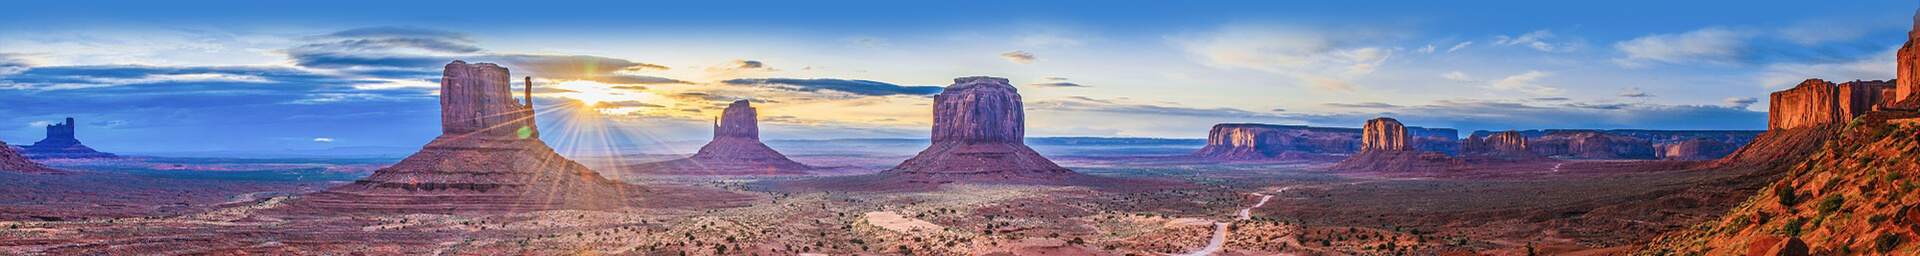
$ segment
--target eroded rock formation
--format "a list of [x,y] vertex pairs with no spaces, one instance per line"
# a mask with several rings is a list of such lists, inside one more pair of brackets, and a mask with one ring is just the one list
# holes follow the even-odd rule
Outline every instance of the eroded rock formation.
[[1920,61],[1920,49],[1915,49],[1916,41],[1920,41],[1920,12],[1914,16],[1914,29],[1909,31],[1908,39],[1898,51],[1896,57],[1897,72],[1896,85],[1891,98],[1887,99],[1893,105],[1907,106],[1916,93],[1920,93],[1920,76]]
[[804,174],[813,167],[793,161],[766,145],[759,139],[756,110],[747,100],[740,100],[732,103],[724,109],[720,118],[715,122],[713,139],[695,154],[688,158],[630,166],[624,171],[638,173],[708,175],[740,175],[763,174],[767,175],[790,174]]
[[1647,140],[1597,131],[1563,131],[1551,133],[1545,136],[1528,140],[1527,147],[1534,152],[1544,156],[1555,157],[1590,159],[1656,159],[1658,155],[1653,144]]
[[[1362,145],[1363,129],[1241,123],[1225,123],[1216,125],[1209,131],[1208,145],[1188,156],[1205,159],[1233,161],[1238,160],[1336,160],[1345,155],[1359,152]],[[1449,128],[1435,128],[1405,127],[1410,138],[1409,146],[1424,151],[1441,152],[1451,154],[1458,151],[1457,131]]]
[[1397,172],[1440,171],[1463,167],[1464,162],[1439,152],[1424,152],[1409,146],[1407,128],[1395,119],[1383,117],[1369,120],[1363,128],[1363,143],[1361,151],[1335,165],[1330,169],[1346,171]]
[[717,206],[744,199],[742,195],[712,190],[658,186],[642,187],[610,180],[580,164],[557,154],[540,139],[534,124],[534,111],[530,105],[517,102],[512,98],[507,69],[490,63],[471,64],[455,60],[445,67],[441,88],[443,134],[406,159],[356,182],[312,194],[297,205],[320,212],[356,214],[365,213],[487,213],[568,209],[608,210],[630,207],[664,206],[683,207]]
[[1021,97],[1005,78],[977,76],[956,78],[954,84],[945,88],[943,92],[935,96],[931,146],[897,166],[880,174],[902,177],[913,182],[938,183],[962,181],[1017,182],[1047,182],[1077,174],[1071,170],[1061,167],[1042,156],[1024,144],[1024,116]]
[[48,159],[95,158],[113,158],[118,156],[114,154],[97,151],[81,143],[76,136],[76,124],[74,118],[69,117],[62,123],[57,123],[46,126],[47,134],[44,139],[27,146],[22,146],[19,153],[27,157],[37,159]]

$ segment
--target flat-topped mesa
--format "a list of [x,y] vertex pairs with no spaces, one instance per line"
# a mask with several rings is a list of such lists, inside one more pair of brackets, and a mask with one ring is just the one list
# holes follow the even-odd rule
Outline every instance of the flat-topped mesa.
[[1200,158],[1218,160],[1263,160],[1317,158],[1324,155],[1350,154],[1359,151],[1360,130],[1351,128],[1314,127],[1295,125],[1279,125],[1240,123],[1224,123],[1213,126],[1209,133],[1207,145],[1188,156]]
[[743,195],[701,189],[664,186],[639,186],[613,181],[578,163],[557,154],[537,137],[532,108],[516,101],[508,88],[507,69],[488,63],[471,64],[456,60],[446,66],[442,84],[443,134],[404,160],[355,182],[312,194],[295,205],[293,212],[304,214],[434,213],[446,214],[489,213],[567,209],[604,210],[661,205],[681,207],[700,207],[743,199]]
[[622,170],[627,172],[649,174],[694,175],[759,175],[804,174],[809,170],[817,168],[793,161],[759,140],[756,109],[746,100],[740,100],[732,103],[724,109],[720,118],[716,120],[713,140],[699,149],[697,153],[688,158],[634,165]]
[[114,154],[97,151],[81,143],[76,136],[76,124],[74,118],[68,116],[63,123],[50,124],[46,126],[47,134],[44,139],[27,146],[22,146],[19,153],[27,157],[37,159],[48,159],[57,158],[61,159],[84,158],[114,158],[119,156]]
[[443,134],[461,134],[487,136],[515,136],[523,138],[538,138],[538,134],[534,127],[534,113],[530,105],[523,105],[513,97],[508,69],[491,63],[482,63],[470,64],[457,60],[446,65],[441,82],[441,105]]
[[1382,117],[1370,120],[1363,126],[1363,140],[1361,152],[1374,151],[1408,151],[1414,149],[1408,145],[1409,138],[1406,127],[1395,119]]
[[1042,156],[1024,144],[1024,116],[1021,97],[1006,78],[975,76],[956,78],[954,83],[935,97],[932,137],[933,144],[914,157],[887,171],[883,171],[881,175],[903,175],[916,182],[942,183],[956,181],[984,181],[1051,182],[1077,173],[1061,167]]

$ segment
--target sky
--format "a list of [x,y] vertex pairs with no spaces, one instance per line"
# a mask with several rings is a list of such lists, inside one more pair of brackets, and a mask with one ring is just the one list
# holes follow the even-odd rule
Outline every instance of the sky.
[[26,145],[43,137],[45,125],[69,116],[79,119],[80,140],[106,152],[156,152],[313,150],[365,147],[418,147],[438,134],[437,91],[440,67],[453,60],[500,63],[518,76],[534,76],[536,109],[547,141],[561,147],[646,147],[664,141],[697,141],[710,137],[710,121],[733,100],[754,101],[766,139],[926,138],[931,122],[931,95],[957,77],[983,75],[1009,78],[1024,97],[1029,136],[1203,138],[1214,123],[1237,122],[1357,127],[1367,119],[1390,116],[1412,126],[1484,130],[1567,128],[1616,129],[1764,129],[1767,94],[1812,78],[1840,81],[1893,79],[1895,51],[1905,42],[1919,3],[1908,1],[1470,1],[1463,3],[1432,1],[1087,2],[953,1],[932,3],[883,1],[777,2],[500,2],[414,3],[409,1],[249,2],[111,2],[38,1],[10,4],[8,15],[0,15],[0,141]]

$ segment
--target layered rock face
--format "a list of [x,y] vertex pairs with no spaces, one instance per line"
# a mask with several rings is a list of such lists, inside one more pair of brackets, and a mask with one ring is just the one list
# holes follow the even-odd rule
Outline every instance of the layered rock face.
[[1346,171],[1397,172],[1438,171],[1462,167],[1465,163],[1439,152],[1423,152],[1407,144],[1410,138],[1404,125],[1394,119],[1383,117],[1369,120],[1363,128],[1363,143],[1361,151],[1334,165],[1331,169]]
[[938,183],[961,181],[990,181],[1043,182],[1077,174],[1071,170],[1061,167],[1040,155],[1024,144],[1024,116],[1021,97],[1005,78],[975,76],[956,78],[955,83],[934,97],[934,122],[932,130],[932,145],[914,157],[880,174],[903,177],[913,182]]
[[792,160],[764,144],[759,138],[757,124],[757,111],[748,101],[740,100],[732,103],[723,110],[723,114],[714,126],[714,135],[712,140],[691,157],[684,159],[635,165],[627,168],[628,172],[663,174],[717,175],[784,174],[804,174],[808,171],[815,168]]
[[1371,151],[1404,151],[1413,149],[1408,144],[1409,137],[1405,127],[1399,121],[1389,118],[1377,118],[1368,121],[1363,128],[1363,141],[1362,152]]
[[[33,161],[30,159],[15,151],[10,147],[0,146],[0,171],[6,171],[28,173],[60,173],[61,171]],[[0,145],[4,145],[4,142],[0,142]]]
[[1863,114],[1882,104],[1884,92],[1891,84],[1881,81],[1856,81],[1836,85],[1820,79],[1809,79],[1791,89],[1770,94],[1770,101],[1781,105],[1770,105],[1769,118],[1769,130],[1787,129],[1811,127],[1828,123],[1843,123]]
[[508,86],[507,69],[490,63],[467,64],[461,60],[446,65],[441,90],[443,133],[414,154],[392,166],[378,170],[370,176],[355,182],[312,194],[297,205],[326,212],[353,213],[487,213],[565,209],[601,210],[670,202],[691,206],[741,198],[733,194],[694,195],[688,192],[656,187],[641,187],[609,180],[580,164],[559,155],[537,137],[532,106],[515,102]]
[[1554,133],[1538,138],[1530,139],[1527,145],[1530,150],[1543,156],[1588,159],[1656,159],[1658,155],[1652,143],[1647,140],[1625,136],[1595,131],[1564,131]]
[[1914,20],[1914,29],[1909,32],[1907,41],[1898,51],[1896,56],[1897,68],[1897,75],[1895,89],[1888,101],[1894,105],[1906,106],[1908,102],[1912,100],[1916,93],[1920,93],[1920,76],[1920,61],[1920,49],[1915,49],[1916,41],[1920,41],[1920,13],[1916,13]]
[[1687,141],[1661,146],[1657,157],[1664,159],[1679,160],[1709,160],[1718,159],[1729,155],[1738,150],[1739,146],[1721,141],[1709,139],[1695,139]]
[[[1617,135],[1646,140],[1655,144],[1668,144],[1682,142],[1688,140],[1701,138],[1717,140],[1738,145],[1743,145],[1752,141],[1765,130],[1650,130],[1628,129],[1605,129],[1601,130],[1583,129],[1545,129],[1543,130],[1520,130],[1519,133],[1529,138],[1540,138],[1550,134],[1566,132],[1596,132]],[[1493,135],[1495,131],[1479,130],[1470,134],[1482,137]]]
[[36,159],[71,158],[113,158],[118,156],[114,154],[97,151],[83,144],[76,138],[75,119],[70,117],[63,122],[46,126],[47,136],[42,140],[30,145],[21,147],[20,153],[27,157]]

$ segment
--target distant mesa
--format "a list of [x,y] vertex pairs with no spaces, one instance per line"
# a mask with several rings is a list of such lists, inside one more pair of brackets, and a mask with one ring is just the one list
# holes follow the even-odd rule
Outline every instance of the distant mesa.
[[530,98],[523,104],[513,99],[508,69],[489,63],[469,64],[461,60],[446,65],[441,83],[441,106],[443,133],[414,154],[392,166],[378,170],[370,176],[355,182],[312,194],[294,206],[304,213],[374,214],[379,213],[434,213],[447,214],[492,213],[564,209],[615,210],[627,207],[705,207],[737,204],[748,196],[711,189],[663,186],[640,186],[610,180],[580,164],[557,154],[540,139]]
[[[1454,170],[1465,167],[1466,162],[1440,152],[1422,151],[1407,144],[1411,138],[1406,127],[1396,120],[1391,118],[1382,117],[1367,121],[1363,129],[1363,144],[1360,151],[1334,165],[1329,169],[1345,171],[1394,172],[1420,172]],[[1461,153],[1467,154],[1468,150]]]
[[1659,159],[1660,155],[1653,144],[1649,140],[1604,132],[1587,130],[1555,132],[1538,138],[1529,139],[1528,146],[1531,151],[1540,155],[1559,158],[1586,159]]
[[57,123],[46,126],[47,134],[45,138],[31,145],[20,147],[20,153],[30,158],[39,159],[63,159],[86,158],[117,158],[115,154],[97,151],[83,144],[76,138],[75,119],[68,116],[63,123]]
[[1546,157],[1533,151],[1529,144],[1529,139],[1516,131],[1511,130],[1483,137],[1471,136],[1462,142],[1462,157],[1474,160],[1536,160],[1542,159]]
[[1739,149],[1739,146],[1721,141],[1702,138],[1685,141],[1664,147],[1659,152],[1658,158],[1677,160],[1714,160],[1731,154]]
[[624,168],[623,172],[649,174],[695,175],[787,175],[804,174],[817,168],[791,160],[784,155],[764,144],[760,139],[757,124],[757,111],[747,100],[739,100],[730,104],[715,123],[713,139],[695,154],[687,158],[667,161],[632,165]]
[[[5,171],[42,174],[63,173],[65,172],[33,161],[29,158],[17,152],[10,147],[0,146],[0,171]],[[0,145],[4,145],[4,142],[0,142]]]
[[[1334,161],[1358,152],[1364,144],[1362,129],[1243,123],[1225,123],[1215,125],[1209,133],[1207,145],[1187,157],[1221,161],[1321,160]],[[1411,140],[1407,143],[1416,149],[1452,154],[1458,151],[1457,129],[1406,127]]]

